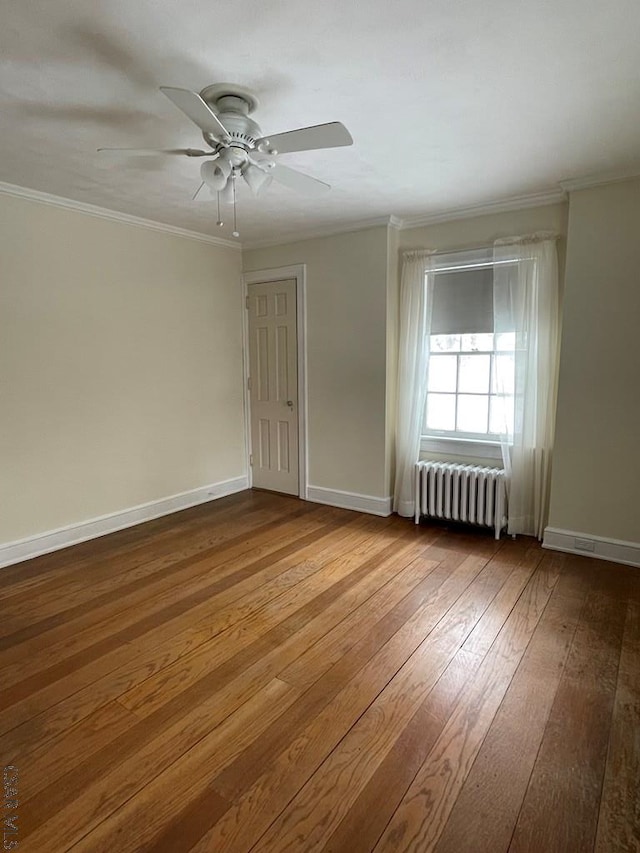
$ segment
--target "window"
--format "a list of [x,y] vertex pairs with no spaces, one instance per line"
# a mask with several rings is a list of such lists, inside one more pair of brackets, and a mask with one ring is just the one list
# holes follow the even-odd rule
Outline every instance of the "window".
[[513,395],[515,332],[494,333],[493,316],[493,262],[485,257],[471,261],[462,256],[445,257],[432,275],[430,294],[432,299],[429,341],[430,356],[423,436],[460,439],[472,442],[498,442],[505,420],[513,422]]
[[431,335],[427,403],[425,417],[425,434],[454,435],[472,440],[496,440],[502,431],[502,424],[508,407],[512,407],[512,397],[506,397],[504,392],[511,389],[502,387],[500,395],[497,386],[497,370],[513,372],[515,334],[469,333]]

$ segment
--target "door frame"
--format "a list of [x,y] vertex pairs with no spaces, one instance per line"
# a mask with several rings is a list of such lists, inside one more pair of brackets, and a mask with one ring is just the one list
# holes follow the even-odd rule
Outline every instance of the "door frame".
[[287,279],[295,279],[296,287],[297,358],[298,430],[298,497],[304,500],[308,500],[308,428],[307,367],[306,338],[306,264],[298,264],[283,267],[246,272],[242,274],[243,344],[243,375],[246,459],[249,487],[253,485],[252,468],[250,464],[251,446],[251,422],[250,399],[248,386],[249,370],[249,328],[247,304],[248,288],[249,284],[275,282]]

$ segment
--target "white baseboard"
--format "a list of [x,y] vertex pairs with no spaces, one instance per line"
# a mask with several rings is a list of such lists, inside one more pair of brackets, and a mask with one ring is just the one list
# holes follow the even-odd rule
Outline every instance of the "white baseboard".
[[337,490],[333,490],[322,487],[307,485],[307,499],[312,502],[348,509],[381,516],[390,516],[392,509],[392,497],[382,498]]
[[547,527],[544,532],[543,547],[551,550],[555,550],[578,555],[606,560],[636,567],[640,567],[640,543],[619,540],[596,536],[590,534]]
[[248,476],[244,476],[222,481],[123,510],[84,521],[23,539],[0,545],[0,568],[95,538],[234,493],[249,489]]

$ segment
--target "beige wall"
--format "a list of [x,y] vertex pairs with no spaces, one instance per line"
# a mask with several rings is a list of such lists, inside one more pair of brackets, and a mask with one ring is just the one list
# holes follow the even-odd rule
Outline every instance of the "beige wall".
[[[244,271],[273,268],[300,263],[307,263],[307,285],[309,400],[309,484],[383,498],[393,492],[395,396],[396,389],[399,283],[402,251],[409,248],[431,247],[441,251],[488,245],[499,237],[547,229],[566,235],[567,207],[566,203],[443,223],[400,231],[382,227],[243,252]],[[479,456],[466,456],[458,460],[493,465],[495,461]],[[564,256],[564,238],[560,242],[561,268]],[[459,461],[448,452],[447,458]]]
[[0,544],[241,475],[244,471],[240,273],[240,253],[234,250],[0,194]]
[[[245,474],[239,252],[20,199],[0,195],[0,544]],[[561,204],[431,225],[399,232],[383,227],[243,252],[245,271],[307,264],[309,436],[309,484],[382,498],[392,493],[398,291],[401,252],[408,248],[429,247],[443,251],[491,244],[498,237],[543,230],[560,232],[561,273],[568,250],[562,351],[550,526],[627,541],[639,541],[637,488],[640,399],[638,394],[640,267],[640,182],[636,181],[572,193],[570,206]],[[465,460],[493,463],[479,456]]]
[[430,248],[440,251],[453,250],[489,246],[498,238],[530,233],[542,230],[552,230],[565,236],[567,232],[567,203],[555,204],[480,216],[435,224],[401,231],[399,246],[401,251],[413,248]]
[[571,193],[560,371],[550,518],[550,527],[632,542],[640,542],[640,454],[638,449],[640,426],[640,180],[635,180]]
[[243,252],[244,271],[264,270],[294,264],[307,264],[307,273],[308,445],[309,485],[378,497],[387,497],[385,463],[387,448],[386,420],[387,286],[387,227],[376,228]]

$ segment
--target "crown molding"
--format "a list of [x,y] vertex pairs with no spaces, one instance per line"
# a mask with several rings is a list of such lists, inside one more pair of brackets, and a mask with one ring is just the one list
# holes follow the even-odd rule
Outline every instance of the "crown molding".
[[171,225],[20,186],[0,182],[0,194],[8,195],[87,214],[92,216],[182,237],[238,251],[266,248],[386,226],[403,231],[456,220],[560,203],[567,200],[567,193],[611,183],[616,183],[640,177],[640,166],[629,170],[597,174],[560,181],[556,189],[416,216],[401,217],[394,215],[358,220],[345,224],[298,232],[289,232],[277,238],[243,242],[228,239]]
[[640,165],[631,169],[614,172],[596,174],[575,178],[560,181],[559,184],[565,192],[570,192],[585,189],[612,183],[618,183],[640,177]]
[[238,242],[207,234],[186,229],[89,204],[20,186],[0,182],[0,194],[21,198],[90,215],[95,217],[148,229],[240,251],[243,246]]
[[314,239],[339,235],[368,229],[376,227],[392,227],[397,229],[401,228],[402,220],[393,215],[355,221],[341,226],[328,227],[324,229],[310,230],[311,231],[289,233],[276,239],[269,239],[243,242],[242,246],[243,250],[249,250],[273,247]]
[[444,222],[510,211],[554,204],[566,201],[566,195],[563,189],[555,189],[546,191],[464,207],[451,209],[430,214],[406,217],[401,220],[401,230],[406,230]]

